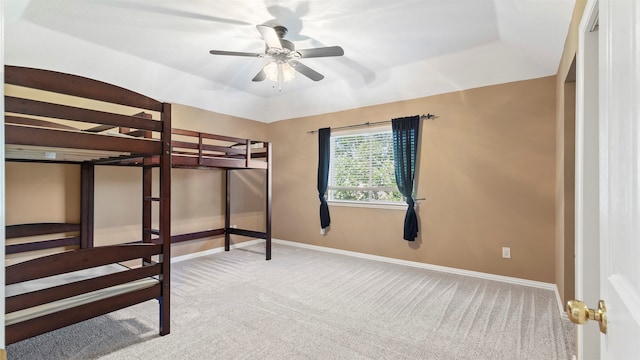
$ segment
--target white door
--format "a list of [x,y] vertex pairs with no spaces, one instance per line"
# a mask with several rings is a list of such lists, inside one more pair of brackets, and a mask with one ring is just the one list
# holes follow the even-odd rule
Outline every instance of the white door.
[[640,0],[599,0],[599,51],[600,75],[599,79],[600,113],[600,253],[600,293],[607,306],[608,326],[607,335],[601,335],[600,350],[602,359],[640,359],[640,53]]
[[576,211],[576,296],[584,299],[591,308],[597,307],[597,299],[605,300],[607,311],[607,334],[599,334],[596,323],[580,327],[578,333],[578,358],[583,359],[640,359],[640,0],[588,0],[579,33],[577,88]]

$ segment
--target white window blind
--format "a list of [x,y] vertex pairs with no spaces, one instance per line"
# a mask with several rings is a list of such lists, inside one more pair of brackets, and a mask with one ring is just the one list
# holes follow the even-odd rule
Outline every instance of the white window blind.
[[331,136],[331,154],[328,193],[328,201],[341,201],[375,203],[404,203],[404,198],[398,190],[395,180],[394,169],[392,132],[390,127],[367,129],[357,132],[340,133]]

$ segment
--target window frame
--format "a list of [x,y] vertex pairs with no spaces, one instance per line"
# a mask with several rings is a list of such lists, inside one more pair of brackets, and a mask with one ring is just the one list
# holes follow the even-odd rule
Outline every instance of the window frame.
[[[340,190],[363,190],[371,192],[374,191],[392,191],[399,192],[397,185],[395,183],[395,173],[391,174],[394,180],[394,187],[384,186],[375,186],[360,188],[356,187],[334,186],[331,185],[332,179],[331,175],[335,162],[333,144],[333,137],[352,136],[386,132],[391,133],[392,129],[390,124],[387,125],[369,126],[365,128],[353,129],[332,130],[331,135],[330,167],[329,184],[327,188],[327,201],[330,206],[337,206],[386,209],[401,210],[406,210],[408,205],[402,195],[403,199],[396,202],[392,201],[371,201],[345,200],[333,199],[331,195],[331,191]],[[389,150],[393,153],[393,147]]]

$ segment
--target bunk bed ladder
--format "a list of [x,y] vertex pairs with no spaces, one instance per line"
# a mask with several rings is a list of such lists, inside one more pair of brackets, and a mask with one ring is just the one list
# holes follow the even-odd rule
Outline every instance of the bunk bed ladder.
[[[143,217],[142,222],[142,239],[143,243],[151,243],[156,242],[157,244],[160,234],[160,230],[152,228],[153,224],[152,217],[153,219],[153,203],[155,202],[160,205],[160,197],[152,197],[153,189],[153,163],[152,158],[146,157],[143,159],[142,174],[142,182],[143,186],[142,193],[142,213]],[[144,260],[147,264],[152,262],[151,258],[145,258]]]
[[[165,206],[170,202],[171,184],[171,104],[163,103],[162,122],[163,126],[161,135],[162,151],[157,162],[151,157],[144,157],[142,167],[142,180],[143,184],[142,195],[142,243],[162,243],[163,249],[160,261],[162,268],[162,274],[170,274],[170,219],[170,206]],[[170,276],[163,276],[161,295],[158,299],[160,306],[160,335],[170,334]],[[159,166],[159,196],[153,197],[153,170],[155,166]],[[158,229],[153,228],[153,203],[158,204]],[[153,264],[153,259],[149,257],[142,260],[146,263]],[[150,114],[141,113],[137,115],[151,119]],[[147,132],[146,137],[151,136]]]
[[[147,165],[143,165],[143,203],[142,207],[143,213],[143,222],[142,226],[143,228],[142,235],[143,243],[159,243],[160,230],[152,228],[152,223],[153,203],[160,203],[160,197],[151,197],[152,187],[152,172],[153,166]],[[151,262],[151,259],[145,259],[146,262]]]

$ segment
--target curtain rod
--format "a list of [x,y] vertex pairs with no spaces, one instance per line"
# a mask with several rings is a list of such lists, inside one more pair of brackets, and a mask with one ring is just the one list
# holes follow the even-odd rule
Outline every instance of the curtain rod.
[[[373,122],[369,122],[358,124],[344,126],[333,128],[330,129],[334,130],[345,129],[349,128],[360,127],[375,125],[390,123],[391,123],[391,120],[387,120],[385,121]],[[420,115],[420,120],[428,119],[432,119],[432,120],[438,117],[438,116],[431,114],[427,114]],[[316,133],[319,131],[317,130],[313,130],[306,133],[311,134]]]

